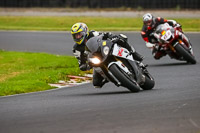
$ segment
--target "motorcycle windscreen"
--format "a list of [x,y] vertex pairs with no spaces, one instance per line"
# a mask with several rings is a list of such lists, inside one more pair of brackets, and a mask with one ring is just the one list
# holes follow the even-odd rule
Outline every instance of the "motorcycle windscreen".
[[168,23],[166,23],[158,25],[155,31],[157,32],[155,33],[162,33],[160,32],[165,31],[172,28]]
[[86,46],[88,50],[92,53],[94,53],[98,51],[100,46],[99,45],[102,41],[102,36],[95,36],[97,37],[93,37],[87,41]]

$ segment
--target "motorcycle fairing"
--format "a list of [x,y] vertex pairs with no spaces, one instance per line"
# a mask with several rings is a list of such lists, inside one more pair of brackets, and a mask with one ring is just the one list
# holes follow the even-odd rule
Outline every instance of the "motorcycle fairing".
[[113,49],[112,55],[123,58],[128,59],[132,61],[134,61],[132,56],[128,50],[126,48],[120,47],[115,43]]
[[[132,66],[131,68],[133,69],[132,74],[133,76],[134,74],[136,79],[138,82],[138,78],[139,80],[142,76],[140,71],[136,65],[136,63],[129,51],[125,48],[121,47],[116,44],[114,44],[112,55],[114,55],[114,56],[122,58],[127,59],[128,63]],[[121,65],[119,63],[115,63],[120,67],[121,69]],[[132,73],[129,71],[130,72],[124,71],[129,74],[129,72]]]

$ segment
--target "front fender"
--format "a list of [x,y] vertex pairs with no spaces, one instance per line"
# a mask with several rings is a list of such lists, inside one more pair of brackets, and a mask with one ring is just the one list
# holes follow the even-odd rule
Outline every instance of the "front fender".
[[112,62],[108,64],[108,69],[111,65],[115,64],[125,72],[128,74],[132,74],[131,73],[125,65],[120,61],[115,61],[117,62]]

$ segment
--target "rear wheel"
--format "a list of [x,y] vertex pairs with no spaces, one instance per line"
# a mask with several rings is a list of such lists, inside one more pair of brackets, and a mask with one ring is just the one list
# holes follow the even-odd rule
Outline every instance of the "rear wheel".
[[114,64],[110,66],[109,69],[112,74],[121,82],[122,86],[126,87],[132,92],[138,92],[140,91],[140,87],[139,86],[136,82],[132,80],[130,76],[121,69],[115,64]]
[[193,55],[188,52],[189,51],[185,49],[187,48],[184,48],[181,44],[177,44],[175,47],[176,51],[181,55],[182,55],[184,59],[188,62],[193,63],[191,64],[196,64],[196,61]]

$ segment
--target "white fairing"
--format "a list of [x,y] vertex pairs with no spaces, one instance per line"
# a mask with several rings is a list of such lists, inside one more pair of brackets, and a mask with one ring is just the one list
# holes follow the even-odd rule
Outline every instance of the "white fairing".
[[164,29],[173,28],[167,23],[162,24],[164,25],[163,28]]
[[133,58],[129,51],[125,48],[121,47],[120,47],[116,44],[114,44],[113,53],[111,53],[115,56],[128,59],[133,61]]
[[[130,55],[128,50],[126,48],[120,47],[116,44],[114,44],[113,53],[111,53],[115,56],[128,59],[133,61],[133,59],[132,55]],[[128,74],[132,74],[131,73],[125,65],[122,65],[124,64],[120,61],[114,61],[116,62],[112,62],[108,65],[108,69],[112,64],[116,64],[121,69]],[[100,67],[94,67],[95,71],[97,72],[103,77],[108,80],[109,80],[106,76],[103,71]]]
[[[164,31],[163,32],[160,38],[160,39],[167,42],[167,40],[171,38],[172,35],[173,37],[173,34],[170,29],[172,28],[174,27],[172,27],[167,23],[163,24],[162,23],[162,28],[160,28]],[[158,37],[158,39],[159,39],[159,38]]]

